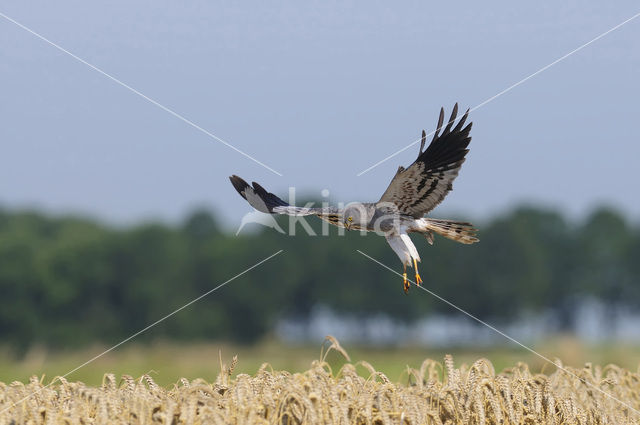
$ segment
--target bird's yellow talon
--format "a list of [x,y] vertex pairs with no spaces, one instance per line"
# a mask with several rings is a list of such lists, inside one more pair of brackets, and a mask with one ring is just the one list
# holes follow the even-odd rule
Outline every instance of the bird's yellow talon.
[[403,273],[403,288],[405,293],[408,293],[410,287],[410,283],[407,278],[407,274],[405,273]]
[[418,272],[418,268],[417,261],[414,257],[413,262],[415,272],[416,282],[417,286],[420,286],[423,281],[422,280]]

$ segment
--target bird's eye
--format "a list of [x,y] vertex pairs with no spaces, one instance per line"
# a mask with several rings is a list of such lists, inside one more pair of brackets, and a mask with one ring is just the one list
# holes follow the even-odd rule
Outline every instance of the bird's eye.
[[348,221],[350,222],[354,220],[353,219],[350,215],[350,217],[348,217]]

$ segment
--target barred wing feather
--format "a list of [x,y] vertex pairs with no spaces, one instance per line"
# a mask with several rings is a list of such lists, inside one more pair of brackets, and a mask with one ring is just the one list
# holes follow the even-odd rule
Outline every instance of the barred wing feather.
[[467,147],[471,140],[470,133],[472,122],[464,126],[469,110],[464,114],[455,127],[453,125],[457,117],[458,105],[456,104],[453,109],[450,119],[443,131],[439,134],[444,122],[444,110],[441,109],[437,129],[432,140],[427,149],[423,152],[427,136],[423,130],[419,157],[406,169],[400,167],[379,202],[390,202],[395,204],[402,213],[418,218],[435,208],[446,196],[452,189],[452,182],[456,178],[468,151]]

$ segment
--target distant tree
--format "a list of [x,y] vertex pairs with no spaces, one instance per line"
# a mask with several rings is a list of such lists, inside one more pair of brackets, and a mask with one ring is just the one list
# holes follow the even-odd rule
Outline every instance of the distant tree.
[[[579,230],[579,254],[582,262],[581,273],[579,279],[582,284],[582,293],[599,299],[612,309],[624,304],[638,294],[636,289],[639,275],[632,272],[632,265],[634,261],[630,261],[629,253],[633,245],[633,231],[619,213],[608,208],[600,208],[590,215],[586,222]],[[613,318],[614,311],[610,311],[608,317]]]
[[[141,338],[222,339],[251,342],[267,336],[279,319],[287,317],[305,324],[316,306],[325,306],[340,314],[363,317],[382,314],[406,323],[433,313],[456,314],[460,313],[426,292],[415,288],[406,297],[402,292],[401,279],[358,253],[358,249],[397,270],[402,270],[399,261],[382,237],[349,232],[343,237],[310,237],[299,227],[295,238],[268,229],[236,236],[221,229],[211,213],[198,209],[177,226],[149,223],[124,229],[110,228],[80,217],[51,217],[32,211],[14,212],[0,209],[0,339],[21,350],[35,343],[63,346],[119,341],[223,283],[230,282],[141,336]],[[433,248],[422,238],[414,238],[422,257],[421,272],[426,288],[480,318],[510,320],[525,312],[553,312],[564,329],[572,329],[575,306],[581,297],[596,297],[613,308],[640,305],[640,231],[612,209],[598,209],[581,225],[570,224],[557,212],[524,206],[480,226],[480,244],[465,246],[437,237]],[[236,274],[282,248],[284,254],[229,282]],[[320,234],[321,222],[310,221],[316,233]]]
[[206,241],[221,234],[220,230],[214,218],[209,211],[201,209],[192,213],[184,222],[183,229],[186,237],[193,241]]

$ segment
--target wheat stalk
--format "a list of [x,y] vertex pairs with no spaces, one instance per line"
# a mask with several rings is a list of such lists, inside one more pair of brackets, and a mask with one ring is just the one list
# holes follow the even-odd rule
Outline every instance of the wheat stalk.
[[[635,409],[640,409],[640,374],[612,365],[601,367],[588,364],[580,369],[565,367],[547,375],[532,373],[527,365],[521,363],[497,374],[488,359],[480,359],[469,367],[462,365],[456,368],[452,356],[445,356],[443,363],[425,359],[418,369],[408,368],[408,384],[395,383],[364,360],[352,365],[346,351],[335,338],[327,337],[329,345],[307,371],[293,374],[285,371],[276,371],[268,364],[263,364],[255,375],[233,374],[241,362],[235,356],[228,367],[221,362],[220,374],[213,383],[198,379],[191,382],[183,378],[169,388],[159,387],[148,373],[136,379],[124,374],[118,383],[114,374],[105,374],[100,387],[91,387],[57,377],[49,387],[44,384],[44,377],[32,377],[27,384],[15,382],[8,385],[0,383],[0,423],[58,424],[63,423],[151,423],[168,424],[213,423],[265,423],[296,424],[333,423],[356,424],[392,423],[405,424],[565,424],[608,424],[640,422],[640,414],[614,400],[620,400]],[[325,360],[331,349],[345,357],[345,363],[336,374]]]

